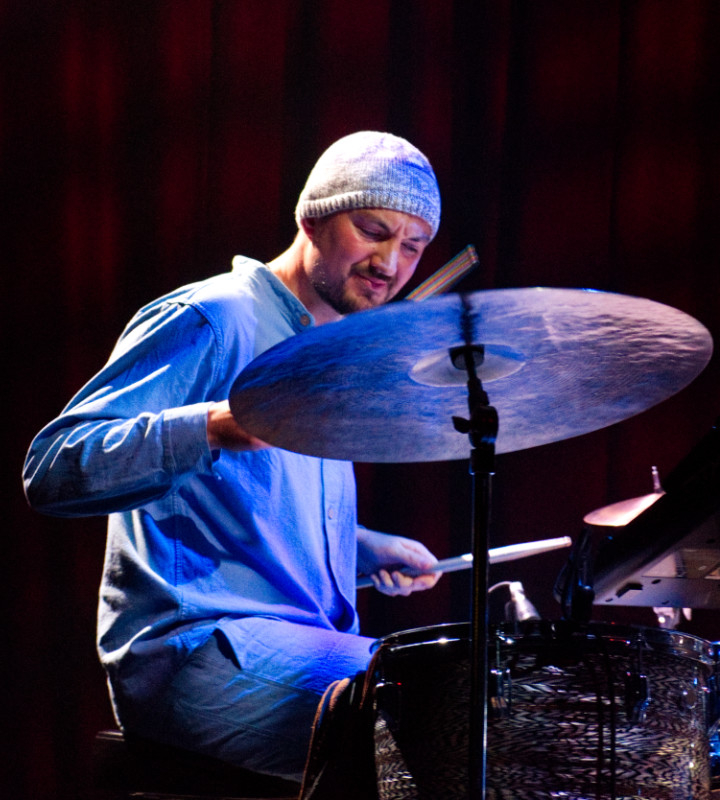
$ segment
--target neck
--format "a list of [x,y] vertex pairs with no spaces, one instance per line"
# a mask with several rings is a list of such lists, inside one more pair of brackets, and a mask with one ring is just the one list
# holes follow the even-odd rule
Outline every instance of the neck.
[[303,304],[313,316],[317,325],[339,320],[343,317],[324,302],[317,294],[307,277],[308,273],[305,266],[310,256],[311,244],[305,233],[301,230],[289,248],[266,265],[276,276]]

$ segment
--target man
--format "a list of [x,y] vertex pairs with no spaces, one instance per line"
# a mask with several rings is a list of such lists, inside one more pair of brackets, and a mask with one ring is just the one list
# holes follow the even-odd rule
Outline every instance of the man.
[[367,666],[370,640],[359,635],[354,592],[357,571],[371,575],[376,588],[388,594],[405,594],[435,585],[437,572],[409,578],[390,566],[406,565],[428,571],[436,558],[420,542],[363,529],[357,524],[354,477],[350,463],[308,457],[273,448],[249,434],[229,411],[228,396],[235,377],[260,353],[289,336],[390,300],[409,280],[439,224],[440,202],[436,178],[425,156],[403,139],[378,132],[361,132],[340,139],[323,154],[311,173],[297,205],[298,234],[289,248],[267,265],[237,256],[233,271],[177,290],[142,308],[125,329],[107,365],[82,389],[58,418],[43,429],[30,447],[24,474],[28,501],[40,511],[61,516],[109,514],[108,539],[99,605],[98,644],[118,721],[126,732],[209,754],[254,770],[299,780],[303,770],[314,713],[326,686]]

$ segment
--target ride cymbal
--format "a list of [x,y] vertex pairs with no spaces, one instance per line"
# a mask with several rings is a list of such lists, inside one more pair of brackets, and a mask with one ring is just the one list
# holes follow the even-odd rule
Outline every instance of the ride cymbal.
[[364,462],[410,462],[464,459],[470,454],[469,438],[455,430],[452,417],[468,415],[466,372],[454,366],[448,350],[466,344],[483,345],[484,361],[476,370],[500,420],[495,452],[506,453],[578,436],[619,422],[661,402],[690,383],[703,370],[712,353],[712,338],[704,326],[683,312],[651,300],[588,290],[544,288],[520,288],[441,296],[418,303],[405,301],[351,315],[338,322],[316,327],[285,340],[259,356],[243,370],[231,389],[230,404],[234,417],[250,433],[275,446],[309,455]]

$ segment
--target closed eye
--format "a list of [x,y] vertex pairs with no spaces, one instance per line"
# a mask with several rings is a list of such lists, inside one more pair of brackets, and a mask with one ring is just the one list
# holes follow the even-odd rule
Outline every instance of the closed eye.
[[357,226],[363,235],[374,240],[381,240],[386,239],[388,235],[387,231],[383,230],[370,229],[365,227]]

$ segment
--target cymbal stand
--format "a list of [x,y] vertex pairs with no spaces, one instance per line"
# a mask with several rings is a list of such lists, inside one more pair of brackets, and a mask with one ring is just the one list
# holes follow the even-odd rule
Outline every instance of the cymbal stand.
[[492,407],[477,375],[476,367],[482,363],[485,354],[482,345],[467,344],[450,350],[451,359],[457,368],[464,368],[468,374],[468,392],[469,420],[453,416],[454,427],[460,432],[468,434],[472,448],[470,456],[470,472],[472,476],[472,543],[473,561],[472,576],[469,733],[469,800],[484,800],[486,794],[488,685],[489,618],[488,605],[489,573],[489,538],[492,478],[494,471],[495,442],[498,429],[498,416],[496,410]]

